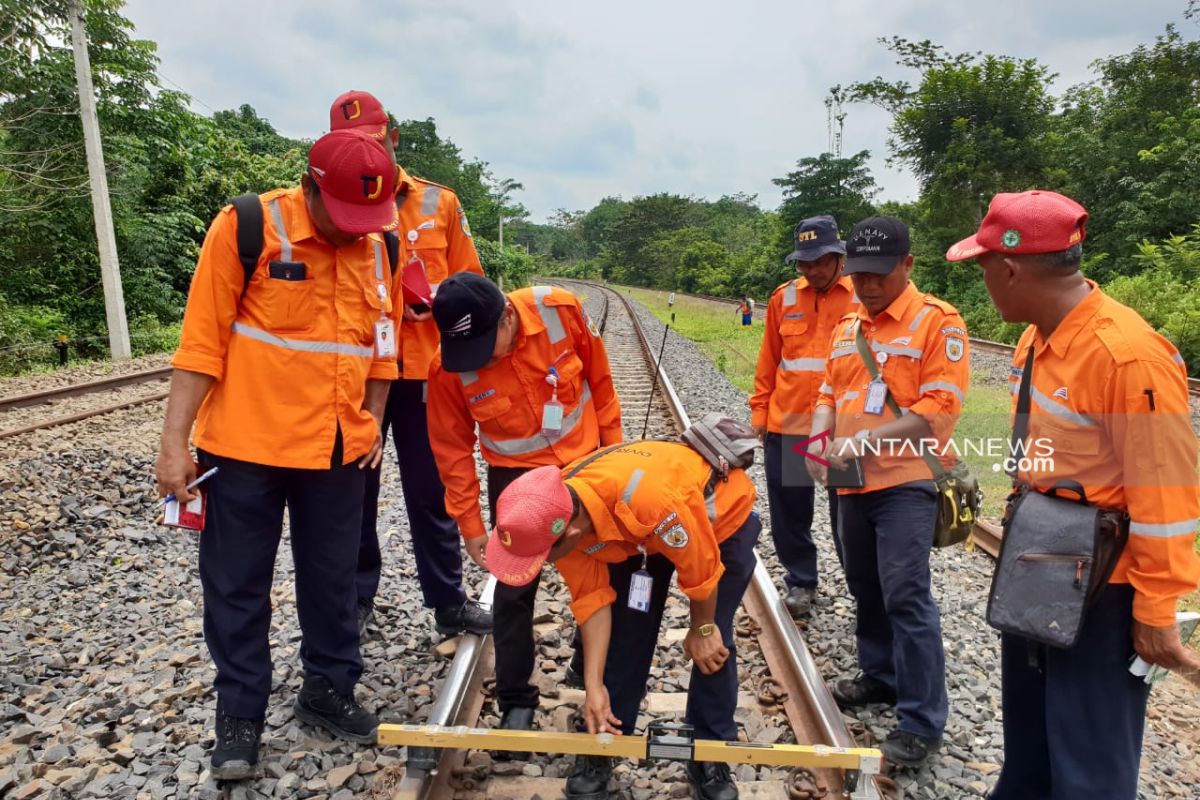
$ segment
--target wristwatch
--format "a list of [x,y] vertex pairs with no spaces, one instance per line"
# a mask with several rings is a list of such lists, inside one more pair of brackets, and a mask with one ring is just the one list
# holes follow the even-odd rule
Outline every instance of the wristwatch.
[[707,637],[716,631],[716,626],[712,623],[706,623],[692,629],[699,637]]

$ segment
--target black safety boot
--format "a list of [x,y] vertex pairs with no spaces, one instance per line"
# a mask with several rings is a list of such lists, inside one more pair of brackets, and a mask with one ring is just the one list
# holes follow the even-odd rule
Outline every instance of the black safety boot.
[[894,730],[889,733],[885,742],[881,744],[880,749],[886,761],[892,764],[907,767],[919,767],[925,762],[929,755],[940,749],[941,739],[926,739],[902,730]]
[[608,785],[613,769],[613,761],[611,757],[580,755],[576,759],[566,781],[564,792],[567,800],[606,800],[609,796]]
[[695,800],[737,800],[739,793],[731,774],[729,765],[723,762],[688,762],[686,769],[688,778]]
[[325,728],[339,738],[363,744],[376,744],[378,721],[375,715],[369,712],[353,698],[353,694],[345,695],[338,693],[326,678],[318,675],[306,677],[294,705],[295,716],[300,720],[309,724]]
[[841,679],[835,682],[831,690],[832,695],[840,707],[845,708],[860,706],[873,703],[895,704],[897,698],[894,690],[881,681],[860,672],[854,679]]
[[259,773],[259,749],[263,723],[262,719],[250,719],[234,717],[225,713],[218,707],[215,724],[216,739],[211,758],[211,775],[216,780],[243,780],[257,777]]
[[469,600],[460,606],[439,608],[435,610],[435,631],[444,636],[453,636],[465,631],[477,635],[486,635],[491,633],[493,625],[491,612],[485,609],[478,602]]
[[810,614],[816,592],[814,588],[796,587],[791,587],[785,596],[784,603],[794,621],[806,617]]
[[373,603],[367,602],[359,600],[356,607],[360,643],[366,640],[370,623],[373,621],[374,615]]
[[[499,729],[506,730],[528,731],[534,728],[534,717],[536,709],[522,706],[513,706],[502,713]],[[493,751],[493,759],[500,761],[525,761],[529,759],[529,753],[518,751]]]

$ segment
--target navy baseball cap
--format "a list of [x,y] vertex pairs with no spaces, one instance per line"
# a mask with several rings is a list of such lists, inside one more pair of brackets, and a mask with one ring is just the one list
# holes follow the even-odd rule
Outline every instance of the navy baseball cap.
[[440,284],[431,309],[439,333],[443,368],[450,372],[463,372],[476,370],[486,365],[493,355],[500,321],[508,301],[495,283],[484,276],[469,272],[459,272]]
[[902,259],[909,255],[911,246],[908,228],[900,219],[888,216],[873,216],[856,223],[846,242],[846,259],[844,274],[867,273],[882,275],[891,273]]
[[836,220],[830,214],[803,219],[794,229],[795,244],[793,252],[786,257],[785,262],[789,263],[797,261],[809,262],[817,260],[829,253],[846,254],[845,242],[840,239]]

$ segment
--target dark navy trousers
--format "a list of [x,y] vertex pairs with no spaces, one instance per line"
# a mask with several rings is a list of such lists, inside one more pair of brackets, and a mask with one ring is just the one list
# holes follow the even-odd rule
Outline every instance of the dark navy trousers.
[[[502,713],[513,707],[537,708],[539,701],[539,690],[530,683],[535,661],[535,645],[533,629],[534,608],[541,572],[526,586],[514,587],[497,581],[493,597],[493,638],[495,657],[496,697]],[[489,520],[495,525],[497,499],[506,487],[531,468],[495,467],[489,466],[487,472],[489,507]]]
[[[383,429],[384,441],[390,426],[397,453],[414,557],[425,606],[433,609],[462,606],[466,599],[462,578],[462,552],[461,537],[455,521],[447,514],[444,504],[445,492],[429,442],[423,381],[396,380],[389,391]],[[372,604],[380,582],[382,560],[377,529],[377,506],[380,489],[380,469],[370,470],[366,478],[356,584],[358,601],[364,604]]]
[[[653,577],[650,609],[644,613],[628,607],[628,594],[633,573],[641,568],[642,560],[640,556],[609,566],[610,583],[617,594],[612,610],[612,631],[603,679],[614,715],[620,721],[623,734],[634,734],[640,706],[647,690],[651,665],[658,642],[662,618],[674,567],[666,557],[652,554],[647,560],[647,570]],[[738,738],[734,719],[738,689],[737,656],[733,625],[734,616],[751,579],[756,563],[754,549],[761,531],[761,523],[757,513],[752,513],[738,530],[720,545],[720,554],[725,570],[717,586],[718,595],[715,622],[730,656],[720,670],[706,676],[693,663],[685,720],[695,728],[695,735],[700,738],[734,741]]]
[[[784,581],[789,588],[816,588],[818,584],[818,556],[812,533],[812,523],[814,515],[815,488],[804,466],[802,455],[799,461],[787,458],[783,448],[793,437],[785,437],[781,434],[768,432],[764,438],[765,466],[772,537],[777,555],[785,570]],[[842,547],[837,532],[838,497],[835,490],[827,491],[832,536],[839,563],[843,563]]]
[[991,800],[1135,800],[1149,686],[1127,671],[1132,657],[1133,588],[1127,584],[1110,584],[1101,592],[1087,616],[1079,642],[1070,650],[1037,645],[1019,636],[1003,633],[1001,649],[1004,764]]
[[858,605],[856,630],[859,664],[864,673],[896,689],[899,729],[930,740],[941,736],[949,713],[939,609],[932,595],[929,561],[936,515],[936,496],[932,482],[915,482],[881,490],[839,496],[839,521],[847,583]]
[[204,597],[204,635],[216,668],[215,688],[221,710],[236,717],[262,719],[272,685],[272,664],[268,638],[271,616],[271,588],[285,505],[289,514],[297,612],[303,637],[299,654],[307,674],[325,676],[339,693],[350,694],[362,672],[355,604],[354,567],[358,544],[364,475],[355,462],[327,469],[310,470],[270,467],[199,452],[201,468],[220,467],[220,472],[206,484],[207,502],[205,529],[199,535],[199,569]]

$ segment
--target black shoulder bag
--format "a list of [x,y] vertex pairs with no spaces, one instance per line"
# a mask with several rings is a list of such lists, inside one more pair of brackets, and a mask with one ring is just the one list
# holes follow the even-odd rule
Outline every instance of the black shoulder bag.
[[[1044,493],[1019,483],[1008,499],[1003,523],[1004,535],[988,601],[987,622],[996,629],[1059,648],[1070,648],[1079,640],[1088,608],[1107,584],[1128,538],[1129,518],[1125,512],[1090,505],[1080,483],[1064,479]],[[1019,390],[1010,450],[1012,457],[1017,458],[1028,433],[1033,355],[1032,346],[1027,356]],[[1059,491],[1074,494],[1077,499],[1059,498]]]

